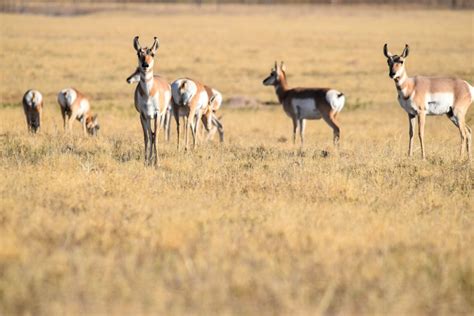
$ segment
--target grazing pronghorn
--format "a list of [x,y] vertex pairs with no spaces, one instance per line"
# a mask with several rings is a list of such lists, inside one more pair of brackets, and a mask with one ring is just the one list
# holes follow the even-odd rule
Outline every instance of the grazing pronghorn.
[[[172,114],[172,109],[171,102],[168,107],[164,116],[161,116],[160,126],[164,129],[165,135],[165,140],[169,142],[170,134],[170,125]],[[134,73],[131,74],[126,80],[128,84],[139,83],[140,81],[140,69],[141,68],[137,67]]]
[[66,88],[59,92],[57,100],[60,106],[64,124],[65,131],[71,131],[73,122],[76,119],[82,123],[84,134],[93,136],[97,135],[98,131],[100,127],[97,120],[97,116],[92,113],[88,99],[80,92],[74,88]]
[[[156,145],[157,134],[159,131],[158,124],[166,114],[171,100],[171,89],[167,80],[153,74],[154,58],[155,54],[159,47],[159,40],[154,36],[154,41],[151,47],[142,48],[139,43],[139,37],[135,36],[133,43],[134,47],[137,53],[138,61],[138,66],[140,74],[140,80],[135,90],[135,98],[134,96],[136,110],[140,113],[140,118],[143,130],[145,146],[145,163],[156,165],[158,159]],[[152,120],[154,126],[152,129]]]
[[35,90],[29,90],[25,92],[22,100],[24,112],[26,117],[27,125],[29,133],[35,133],[39,130],[41,122],[43,103],[43,99],[42,95],[39,91]]
[[302,146],[304,141],[305,119],[314,120],[323,118],[328,125],[333,129],[333,140],[335,145],[337,145],[340,137],[340,128],[336,118],[337,114],[341,111],[344,106],[345,100],[344,94],[334,89],[324,88],[289,88],[287,83],[285,66],[282,61],[280,67],[275,61],[275,65],[270,74],[267,78],[263,80],[263,84],[267,86],[274,85],[279,101],[283,106],[285,113],[292,119],[293,125],[293,143],[296,143],[296,134],[298,127],[300,132],[301,144]]
[[[204,85],[194,80],[187,78],[181,78],[176,80],[171,84],[173,112],[177,126],[177,146],[179,150],[180,145],[179,141],[180,137],[180,127],[179,118],[184,116],[185,134],[185,151],[188,147],[188,130],[191,129],[193,140],[193,148],[195,147],[198,128],[202,115],[208,111],[210,97]],[[206,123],[208,127],[212,122],[210,114]]]
[[[223,100],[222,95],[220,92],[204,84],[204,88],[205,88],[208,95],[209,101],[208,106],[201,118],[204,127],[208,133],[206,140],[208,140],[212,137],[216,130],[219,132],[220,143],[224,141],[224,131],[222,123],[219,120],[217,116],[217,112],[220,108]],[[214,127],[211,129],[210,125],[211,123]]]
[[425,119],[426,115],[442,115],[446,114],[451,121],[458,127],[461,135],[461,141],[460,158],[464,153],[464,149],[467,148],[468,156],[470,158],[472,132],[470,128],[466,125],[465,118],[467,111],[474,99],[474,89],[468,82],[455,78],[421,77],[423,76],[408,77],[405,67],[405,60],[409,53],[409,46],[406,45],[401,55],[394,55],[389,52],[386,43],[383,50],[386,57],[389,69],[389,75],[395,82],[396,88],[398,92],[398,100],[402,108],[408,113],[409,123],[409,146],[408,155],[412,157],[413,138],[414,132],[415,118],[418,118],[418,129],[421,148],[421,154],[423,159],[425,158],[424,139],[424,135]]

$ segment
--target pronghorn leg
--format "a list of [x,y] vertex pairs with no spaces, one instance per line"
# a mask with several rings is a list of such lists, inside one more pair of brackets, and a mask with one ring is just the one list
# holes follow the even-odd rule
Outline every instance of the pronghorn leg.
[[177,133],[177,148],[179,151],[180,145],[180,129],[179,114],[176,108],[173,112],[174,118],[175,118]]
[[185,142],[185,151],[187,151],[188,147],[188,138],[189,122],[189,115],[184,117],[184,124],[185,132],[184,130]]
[[418,116],[418,129],[420,142],[422,159],[425,159],[426,157],[425,153],[424,140],[424,134],[425,122],[426,114],[425,112],[421,112]]
[[293,128],[293,145],[295,145],[296,141],[296,135],[298,127],[298,120],[296,118],[292,118]]
[[71,114],[68,119],[68,130],[70,134],[72,131],[72,127],[74,120],[76,117],[76,113],[71,113]]
[[148,165],[149,161],[149,131],[148,126],[149,128],[148,119],[146,118],[142,115],[140,115],[140,119],[143,131],[144,137],[145,157],[145,164]]
[[467,139],[466,148],[468,156],[468,158],[470,161],[472,157],[471,156],[472,137],[472,131],[470,127],[466,125],[465,127],[466,129],[466,133]]
[[461,137],[461,145],[459,157],[461,158],[464,156],[464,152],[467,146],[467,130],[464,118],[464,116],[460,115],[458,115],[458,119],[459,129]]
[[409,143],[408,156],[411,157],[413,153],[413,144],[414,134],[415,122],[416,116],[408,114],[409,122]]
[[67,128],[67,123],[66,114],[64,110],[62,109],[64,108],[61,108],[61,112],[63,120],[63,124],[64,130],[65,132]]
[[83,132],[84,136],[88,136],[87,135],[86,120],[84,116],[83,119],[81,123],[82,123],[83,128]]
[[333,140],[334,146],[338,147],[340,136],[340,128],[337,122],[336,123],[334,112],[327,114],[322,111],[321,111],[322,116],[325,121],[333,130]]
[[220,142],[224,142],[224,129],[222,124],[218,118],[214,116],[213,117],[213,122],[216,127],[217,127],[219,134]]
[[[161,127],[158,127],[158,116],[159,115],[155,114],[154,119],[154,131],[151,131],[152,149],[151,157],[152,155],[151,163],[156,166],[158,161],[158,157],[157,150],[156,141],[157,143],[159,131]],[[161,122],[161,116],[160,118],[160,124]]]
[[166,142],[169,142],[170,138],[171,119],[171,114],[172,116],[171,109],[168,109],[165,116],[165,138]]
[[299,122],[300,130],[300,134],[301,146],[303,146],[304,142],[304,133],[305,129],[306,121],[305,119],[300,119]]

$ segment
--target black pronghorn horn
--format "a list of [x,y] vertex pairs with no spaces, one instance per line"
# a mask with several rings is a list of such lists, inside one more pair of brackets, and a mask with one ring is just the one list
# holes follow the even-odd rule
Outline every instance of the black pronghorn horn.
[[409,52],[409,48],[408,44],[406,44],[402,54],[401,57],[406,58],[408,56]]
[[152,50],[156,52],[156,51],[159,47],[159,41],[157,37],[154,37],[154,42],[151,48]]
[[388,46],[386,43],[384,46],[384,54],[387,58],[391,58],[393,56],[388,50]]
[[135,50],[139,51],[140,49],[141,51],[141,45],[139,43],[139,36],[135,36],[134,41],[133,39],[133,43]]

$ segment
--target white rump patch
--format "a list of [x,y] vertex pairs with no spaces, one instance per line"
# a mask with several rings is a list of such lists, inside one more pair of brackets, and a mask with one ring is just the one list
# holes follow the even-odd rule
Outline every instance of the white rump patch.
[[330,105],[332,109],[336,112],[340,112],[343,108],[345,103],[345,95],[339,96],[342,93],[334,89],[330,89],[326,94],[326,100]]
[[67,88],[60,91],[58,95],[58,102],[62,108],[71,108],[71,107],[74,103],[77,97],[77,94],[75,90],[71,88]]
[[43,98],[40,92],[36,90],[29,90],[25,97],[26,104],[30,107],[35,107],[41,103],[43,99]]
[[299,99],[295,98],[291,102],[293,109],[296,114],[297,119],[319,119],[321,118],[321,114],[318,109],[317,109],[315,100],[312,98]]
[[[176,79],[171,85],[172,96],[174,103],[180,106],[184,106],[187,105],[197,92],[197,86],[195,82],[189,79]],[[186,88],[181,93],[180,89],[180,85],[181,86],[183,82],[186,82]]]
[[448,113],[452,107],[454,102],[454,94],[449,92],[443,93],[430,93],[426,94],[425,100],[426,112],[427,115],[440,115]]

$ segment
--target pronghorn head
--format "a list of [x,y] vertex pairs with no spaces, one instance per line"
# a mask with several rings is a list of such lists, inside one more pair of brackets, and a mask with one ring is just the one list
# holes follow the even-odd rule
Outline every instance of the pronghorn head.
[[100,130],[100,126],[97,119],[97,114],[93,115],[95,116],[88,116],[86,119],[86,126],[87,132],[92,136],[96,136],[98,133],[99,128]]
[[278,85],[281,81],[283,79],[286,77],[286,68],[282,60],[280,67],[276,61],[275,62],[275,63],[274,68],[271,69],[271,72],[269,76],[263,80],[263,84],[267,86],[273,85],[274,86]]
[[397,81],[399,80],[405,71],[405,64],[404,62],[407,57],[409,53],[409,46],[406,44],[404,49],[401,55],[395,55],[391,54],[388,50],[388,46],[386,43],[384,46],[384,54],[387,58],[387,62],[389,67],[389,77]]
[[139,68],[137,68],[134,73],[129,76],[126,80],[128,84],[130,84],[135,83],[140,81],[140,72]]
[[145,72],[153,69],[154,61],[154,57],[156,52],[159,47],[159,42],[157,38],[158,37],[154,37],[154,41],[151,47],[149,49],[148,47],[142,48],[140,44],[139,43],[139,38],[140,37],[136,36],[133,43],[134,47],[137,52],[138,60],[138,67]]

